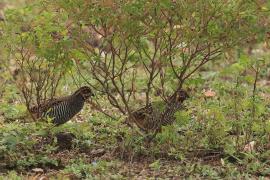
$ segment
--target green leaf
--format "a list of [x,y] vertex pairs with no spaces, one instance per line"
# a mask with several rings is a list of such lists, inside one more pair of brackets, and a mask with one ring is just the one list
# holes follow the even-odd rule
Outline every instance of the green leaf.
[[161,3],[161,7],[166,8],[170,8],[172,4],[172,1],[170,0],[161,0],[160,3]]
[[177,124],[179,124],[181,126],[187,125],[190,121],[190,115],[188,111],[177,111],[174,115],[176,119]]
[[149,167],[155,170],[159,170],[161,166],[160,161],[159,159],[155,161],[149,165]]

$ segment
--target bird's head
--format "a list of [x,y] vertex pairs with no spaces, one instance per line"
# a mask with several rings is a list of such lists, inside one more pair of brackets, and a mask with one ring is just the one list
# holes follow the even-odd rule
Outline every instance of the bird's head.
[[180,89],[182,90],[178,90],[176,96],[178,102],[182,102],[188,98],[189,98],[189,97],[188,93],[184,90]]
[[178,90],[169,98],[169,102],[178,102],[182,103],[184,101],[188,98],[189,98],[189,96],[187,92],[185,90],[181,89],[179,90]]
[[77,92],[78,92],[86,101],[89,97],[94,96],[94,94],[91,89],[91,88],[87,86],[82,86],[84,87],[79,88]]

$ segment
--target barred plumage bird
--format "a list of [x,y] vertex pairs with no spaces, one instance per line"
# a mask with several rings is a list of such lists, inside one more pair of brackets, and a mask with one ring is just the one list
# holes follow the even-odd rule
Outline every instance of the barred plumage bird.
[[146,106],[134,111],[131,113],[132,117],[129,117],[128,120],[130,120],[136,124],[140,129],[146,132],[150,131],[157,128],[156,125],[157,125],[156,120],[157,119],[160,117],[160,111],[157,110],[157,108],[153,108],[153,106],[152,104],[148,104],[150,105]]
[[149,132],[155,132],[155,133],[160,131],[162,126],[165,126],[171,124],[175,121],[175,119],[174,115],[176,111],[182,108],[182,104],[184,100],[185,100],[189,97],[186,91],[182,90],[179,90],[173,94],[169,99],[163,111],[161,111],[157,108],[154,108],[152,104],[149,104],[149,105],[134,111],[131,113],[132,117],[128,118],[133,122],[142,130],[148,133]]
[[60,125],[65,123],[71,119],[73,117],[79,112],[80,112],[84,105],[84,102],[90,97],[94,95],[89,87],[85,86],[84,86],[80,88],[75,92],[72,95],[56,99],[51,100],[39,106],[40,107],[36,106],[30,109],[30,113],[32,113],[35,118],[47,117],[51,118],[53,123],[56,125]]
[[182,90],[178,90],[175,94],[170,97],[165,109],[163,113],[162,114],[161,121],[161,125],[164,126],[173,123],[175,121],[175,117],[174,116],[175,112],[179,110],[183,107],[183,103],[189,96],[186,91]]

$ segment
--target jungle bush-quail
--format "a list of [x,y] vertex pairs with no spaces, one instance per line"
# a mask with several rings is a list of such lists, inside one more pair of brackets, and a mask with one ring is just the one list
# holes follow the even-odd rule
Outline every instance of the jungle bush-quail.
[[139,109],[132,112],[132,117],[128,118],[133,122],[142,130],[146,132],[156,132],[160,131],[161,127],[164,126],[171,124],[175,121],[175,117],[174,116],[175,112],[182,108],[182,105],[183,101],[189,97],[186,91],[182,90],[179,90],[171,96],[165,106],[164,110],[162,112],[160,109],[156,108],[151,104],[149,104],[149,105]]
[[51,118],[53,123],[57,125],[60,125],[65,123],[73,117],[79,112],[80,112],[84,105],[84,103],[89,97],[94,96],[94,95],[89,87],[85,86],[83,86],[71,95],[64,97],[63,97],[56,99],[51,100],[41,105],[40,107],[36,106],[30,109],[30,113],[32,113],[35,118],[47,117]]

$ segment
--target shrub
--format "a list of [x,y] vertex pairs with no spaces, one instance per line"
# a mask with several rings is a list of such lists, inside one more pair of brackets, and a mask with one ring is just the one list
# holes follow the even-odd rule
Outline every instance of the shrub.
[[33,105],[38,105],[38,107],[47,100],[53,98],[55,94],[60,81],[65,74],[70,64],[70,61],[67,56],[69,47],[71,43],[66,37],[65,27],[62,22],[64,21],[58,18],[56,13],[47,11],[43,9],[37,4],[33,4],[24,8],[6,11],[6,21],[3,28],[4,32],[3,34],[6,58],[4,60],[5,67],[11,72],[18,88],[23,95],[27,109],[29,110]]
[[[255,28],[261,16],[260,6],[252,1],[221,0],[217,1],[173,1],[169,0],[155,1],[104,1],[100,2],[90,1],[59,0],[52,3],[56,8],[69,14],[69,21],[72,25],[71,31],[75,46],[71,53],[72,57],[77,63],[80,73],[89,84],[97,90],[105,94],[110,104],[124,114],[129,113],[134,109],[133,104],[140,101],[135,96],[143,96],[142,102],[147,105],[156,94],[165,101],[169,92],[173,92],[183,87],[187,79],[191,79],[193,74],[208,62],[218,60],[223,53],[234,48],[245,44],[260,28]],[[93,36],[96,42],[90,41]],[[147,77],[144,81],[142,76]]]

